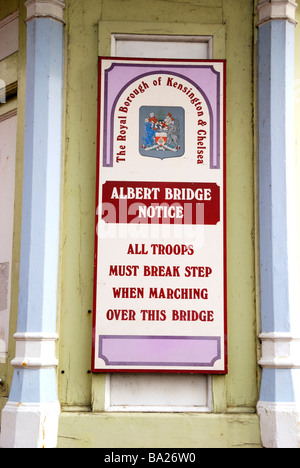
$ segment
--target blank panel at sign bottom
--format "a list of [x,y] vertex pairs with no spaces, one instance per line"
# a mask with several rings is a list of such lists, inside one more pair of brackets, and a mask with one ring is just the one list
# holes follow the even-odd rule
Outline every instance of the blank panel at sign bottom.
[[172,408],[172,411],[183,409],[193,411],[210,411],[210,377],[202,375],[148,374],[113,374],[108,377],[110,383],[107,401],[108,410],[130,410],[134,409],[142,411],[146,407],[147,411],[158,411],[160,408],[165,411]]

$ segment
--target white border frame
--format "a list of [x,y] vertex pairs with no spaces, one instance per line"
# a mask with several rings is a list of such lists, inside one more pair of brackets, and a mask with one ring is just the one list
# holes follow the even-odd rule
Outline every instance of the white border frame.
[[111,34],[111,55],[114,57],[118,55],[116,54],[117,42],[119,40],[127,41],[154,42],[160,42],[175,43],[179,42],[184,43],[192,43],[207,44],[208,48],[208,55],[207,59],[213,59],[213,36],[178,36],[170,35],[136,34]]
[[[131,405],[111,405],[111,374],[106,374],[105,383],[105,412],[117,412],[130,413],[135,412],[142,413],[140,412],[157,413],[192,413],[211,413],[213,408],[212,383],[212,375],[204,375],[207,381],[206,390],[207,402],[207,406],[173,406],[163,405],[159,406],[149,405],[139,405],[135,406]],[[202,375],[198,374],[200,376]]]

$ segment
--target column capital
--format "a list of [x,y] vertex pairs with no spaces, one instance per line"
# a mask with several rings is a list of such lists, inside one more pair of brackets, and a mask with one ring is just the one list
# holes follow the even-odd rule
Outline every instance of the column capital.
[[259,363],[263,368],[284,369],[300,369],[300,337],[295,337],[290,333],[282,333],[274,332],[272,333],[263,333],[259,335],[262,345],[262,356]]
[[293,0],[259,0],[257,8],[258,12],[258,27],[270,21],[277,20],[285,20],[297,25],[296,16],[296,11],[298,4]]
[[27,332],[23,333],[16,333],[14,337],[16,341],[16,356],[11,363],[14,368],[25,368],[27,369],[32,368],[38,369],[43,368],[54,368],[58,366],[58,361],[55,356],[55,344],[58,339],[58,335],[55,333],[38,333]]
[[65,0],[28,0],[24,3],[27,9],[27,14],[26,23],[36,18],[50,18],[60,22],[64,23],[64,18]]

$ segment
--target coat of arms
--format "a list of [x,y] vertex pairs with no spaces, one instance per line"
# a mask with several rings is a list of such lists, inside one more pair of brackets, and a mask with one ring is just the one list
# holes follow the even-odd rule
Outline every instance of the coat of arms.
[[180,107],[175,107],[143,106],[140,110],[140,154],[143,156],[155,157],[161,159],[175,157],[181,157],[184,153],[184,110]]

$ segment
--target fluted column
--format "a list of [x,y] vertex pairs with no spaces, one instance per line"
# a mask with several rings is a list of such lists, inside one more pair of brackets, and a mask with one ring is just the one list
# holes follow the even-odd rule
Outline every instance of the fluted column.
[[18,320],[16,339],[16,356],[12,363],[15,369],[8,402],[2,413],[1,436],[1,446],[9,448],[30,448],[55,447],[57,443],[58,422],[60,411],[57,393],[56,376],[57,360],[55,356],[55,344],[58,338],[56,331],[57,289],[59,247],[60,196],[61,178],[62,114],[63,60],[63,20],[64,2],[60,0],[30,0],[25,3],[27,10],[27,73],[23,192],[23,204],[20,271]]
[[262,378],[259,401],[257,407],[260,418],[262,440],[264,447],[275,448],[300,447],[300,333],[298,299],[296,219],[294,101],[294,65],[295,15],[297,4],[291,0],[260,0],[258,7],[259,22],[258,53],[259,160],[258,165],[259,195],[261,308],[261,327],[262,356],[259,363],[262,367]]

